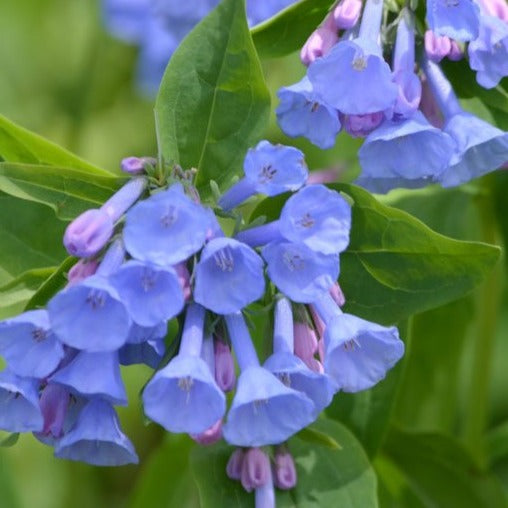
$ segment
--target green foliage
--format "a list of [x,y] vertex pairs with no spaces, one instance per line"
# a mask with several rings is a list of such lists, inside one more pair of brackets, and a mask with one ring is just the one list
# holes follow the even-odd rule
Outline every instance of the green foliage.
[[48,208],[38,203],[20,200],[0,192],[0,208],[3,212],[0,216],[0,234],[1,238],[0,259],[0,317],[6,317],[22,311],[27,302],[32,296],[37,288],[53,271],[65,256],[65,252],[61,241],[65,224],[56,219],[52,211]]
[[[341,254],[341,273],[339,281],[347,297],[346,311],[380,323],[396,323],[418,312],[442,305],[459,297],[471,290],[484,279],[498,260],[500,252],[498,248],[486,244],[453,240],[434,232],[417,219],[402,211],[383,205],[367,192],[356,186],[344,184],[336,184],[329,186],[352,197],[354,203],[350,244],[347,250]],[[263,200],[253,213],[252,218],[264,215],[270,220],[277,218],[288,195]]]
[[167,437],[153,453],[142,467],[142,471],[136,484],[128,508],[190,508],[199,507],[194,481],[189,468],[189,456],[194,443],[186,436],[178,436],[172,435]]
[[223,190],[233,177],[241,173],[243,160],[247,149],[258,141],[266,128],[270,107],[270,100],[259,62],[247,25],[243,0],[225,0],[190,33],[174,54],[166,70],[157,99],[155,110],[160,149],[165,159],[177,162],[184,168],[197,168],[196,184],[203,198],[210,195],[209,181],[214,180]]
[[333,4],[335,0],[302,0],[286,9],[268,21],[256,26],[252,31],[253,40],[259,55],[263,58],[281,57],[301,49],[307,38],[316,28],[320,24],[330,8]]
[[[325,434],[341,445],[339,450],[317,443],[313,446],[296,436],[289,441],[289,448],[295,460],[298,477],[298,483],[295,489],[286,492],[277,491],[277,506],[283,508],[296,506],[304,508],[331,506],[373,508],[378,506],[376,496],[376,476],[361,446],[347,429],[339,423],[320,418],[312,427]],[[226,508],[252,506],[252,497],[244,491],[239,482],[232,481],[224,474],[226,465],[233,448],[221,444],[206,448],[195,448],[191,458],[191,467],[197,483],[202,508],[222,507]]]
[[2,162],[0,166],[0,190],[20,199],[44,204],[51,207],[59,218],[63,220],[70,220],[89,208],[96,208],[102,205],[120,185],[123,179],[117,177],[99,175],[79,170],[57,167],[27,164]]
[[496,479],[480,469],[460,445],[453,438],[438,434],[422,434],[405,432],[393,428],[385,442],[384,454],[376,463],[376,469],[385,489],[383,507],[394,506],[425,508],[438,507],[485,508],[501,508],[506,506],[501,486]]
[[105,176],[111,175],[111,173],[97,167],[78,157],[61,147],[47,140],[42,137],[19,126],[0,115],[0,159],[9,162],[19,162],[29,164],[40,164],[45,165],[69,167],[82,170],[93,174]]

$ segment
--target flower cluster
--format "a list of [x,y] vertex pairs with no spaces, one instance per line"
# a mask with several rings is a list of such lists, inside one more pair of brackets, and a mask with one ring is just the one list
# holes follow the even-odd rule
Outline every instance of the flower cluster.
[[[103,0],[103,14],[104,22],[108,29],[114,36],[140,47],[140,53],[138,67],[138,79],[140,87],[149,95],[153,95],[157,91],[165,69],[171,56],[182,40],[193,28],[197,23],[219,4],[220,0],[188,0],[184,3],[173,0]],[[247,19],[251,27],[271,17],[281,10],[295,2],[297,0],[247,0]]]
[[[427,0],[427,22],[429,29],[422,37],[424,49],[420,58],[415,59],[415,31],[414,14],[406,7],[390,25],[383,25],[383,0],[367,0],[363,8],[361,0],[342,0],[311,36],[301,51],[302,62],[308,66],[306,75],[300,82],[279,90],[280,104],[276,112],[280,127],[289,137],[304,136],[323,149],[332,147],[339,131],[343,129],[354,137],[366,137],[359,151],[359,159],[362,170],[358,183],[374,192],[384,192],[397,187],[417,188],[436,182],[445,187],[457,185],[496,169],[508,161],[508,134],[479,119],[461,108],[451,86],[437,63],[445,56],[453,60],[461,59],[466,43],[471,68],[477,71],[477,82],[488,89],[497,85],[501,78],[508,75],[508,8],[503,0]],[[383,56],[392,46],[384,44],[393,26],[397,27],[390,65]]]
[[[284,443],[294,434],[314,421],[338,391],[355,392],[373,387],[403,355],[404,347],[395,327],[385,327],[340,311],[345,300],[337,284],[340,253],[348,247],[352,206],[339,193],[320,184],[307,184],[308,172],[300,150],[263,141],[247,153],[244,164],[245,175],[219,198],[219,216],[236,216],[234,209],[254,194],[274,195],[292,191],[277,220],[225,235],[214,211],[200,203],[197,193],[179,167],[160,180],[154,177],[153,159],[125,158],[121,167],[134,176],[100,208],[84,212],[68,226],[63,241],[69,253],[81,258],[69,273],[67,286],[53,296],[45,309],[32,310],[0,323],[0,351],[8,365],[0,375],[0,428],[13,432],[32,432],[42,441],[55,447],[55,456],[100,465],[120,465],[138,461],[132,444],[122,432],[113,406],[128,404],[119,366],[144,363],[156,370],[141,394],[146,416],[171,432],[186,433],[205,445],[222,438],[239,448],[231,458],[227,473],[261,497],[273,495],[273,485],[289,489],[296,483],[296,469]],[[264,306],[274,310],[273,340],[268,340],[272,354],[261,363],[248,326],[249,305],[262,299]],[[169,320],[178,319],[180,332],[174,337],[167,333]],[[260,447],[276,445],[274,466]],[[225,392],[235,390],[228,409]],[[237,379],[233,354],[240,369]]]

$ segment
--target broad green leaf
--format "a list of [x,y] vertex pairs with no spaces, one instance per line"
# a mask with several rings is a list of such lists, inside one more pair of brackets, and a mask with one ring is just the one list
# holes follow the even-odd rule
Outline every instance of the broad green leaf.
[[142,469],[132,492],[128,508],[199,508],[195,484],[189,468],[189,455],[194,443],[186,436],[168,435],[163,442],[142,465]]
[[419,219],[429,227],[440,234],[460,240],[478,241],[482,238],[478,213],[478,202],[482,197],[478,188],[468,185],[446,189],[436,185],[432,185],[421,189],[414,190],[400,189],[392,191],[385,196],[379,196],[377,200],[386,205],[401,209]]
[[[481,243],[457,241],[436,233],[407,213],[381,204],[366,191],[353,185],[335,184],[330,186],[350,196],[354,202],[350,244],[347,250],[341,254],[341,272],[339,281],[346,296],[346,311],[380,323],[397,323],[416,313],[439,306],[456,299],[470,291],[483,280],[497,262],[500,252],[497,247]],[[265,200],[253,211],[252,218],[265,214],[269,220],[277,218],[287,195]]]
[[310,34],[320,25],[330,8],[334,4],[334,0],[302,0],[284,10],[274,17],[252,29],[253,40],[259,55],[264,58],[280,57],[301,49]]
[[71,220],[87,209],[101,206],[121,184],[124,179],[112,176],[100,176],[80,170],[56,167],[27,164],[0,162],[0,190],[21,200],[26,200],[44,204],[51,207],[59,218],[63,220]]
[[56,268],[54,267],[47,267],[26,271],[0,288],[0,319],[20,313],[24,310],[28,302],[47,278],[51,276]]
[[71,257],[67,257],[61,264],[60,266],[55,268],[31,296],[29,301],[27,303],[25,309],[28,310],[35,309],[39,307],[43,307],[54,294],[65,285],[67,281],[66,274],[74,264],[76,262],[76,258]]
[[172,57],[164,75],[156,102],[155,113],[161,153],[165,159],[177,162],[185,169],[197,168],[196,184],[203,198],[209,196],[211,192],[209,181],[214,179],[222,190],[231,182],[233,176],[241,173],[246,151],[260,139],[267,125],[270,107],[270,97],[264,81],[260,64],[247,25],[243,0],[224,0],[210,15],[203,19],[184,40]]
[[0,447],[10,447],[14,445],[18,442],[20,433],[11,433],[6,436],[6,437],[1,439],[0,442]]
[[412,320],[412,328],[405,358],[406,365],[400,385],[394,416],[398,424],[408,429],[426,431],[454,432],[457,420],[461,391],[461,369],[464,350],[467,345],[467,334],[474,317],[474,305],[471,297],[466,297],[446,305],[415,316]]
[[111,173],[95,166],[78,157],[48,140],[17,125],[0,114],[0,159],[9,162],[15,162],[67,167],[81,170],[92,174],[106,176],[111,176]]
[[52,211],[40,204],[23,201],[0,192],[0,235],[2,239],[0,253],[0,286],[4,287],[28,270],[51,267],[59,264],[65,256],[62,240],[65,224],[56,220]]
[[62,237],[65,225],[62,221],[57,220],[54,214],[49,208],[38,203],[20,200],[0,192],[0,235],[1,239],[0,258],[0,319],[13,315],[22,311],[28,301],[43,282],[49,276],[65,257],[65,251],[62,244]]
[[[352,431],[362,444],[367,453],[371,457],[375,456],[386,434],[390,423],[401,379],[406,368],[406,356],[389,371],[386,377],[371,389],[356,393],[350,393],[340,392],[335,395],[333,401],[326,410],[326,415],[346,425]],[[399,329],[401,338],[407,343],[408,327],[405,322]]]
[[[374,508],[378,506],[376,495],[376,477],[363,450],[352,434],[341,424],[324,418],[314,423],[312,427],[328,435],[335,441],[341,444],[342,449],[333,449],[328,446],[319,444],[312,445],[296,436],[289,441],[289,448],[295,460],[298,477],[297,487],[290,491],[276,491],[277,507],[286,508],[297,506],[303,508],[334,506],[345,508]],[[253,503],[252,495],[245,492],[240,483],[230,480],[226,475],[225,470],[228,459],[234,448],[222,444],[206,448],[195,447],[191,457],[191,467],[198,487],[202,508],[252,507]]]
[[[481,508],[505,508],[502,488],[495,478],[479,468],[463,448],[453,438],[438,434],[408,433],[393,428],[388,436],[384,449],[385,457],[406,481],[406,486],[420,502],[422,507],[428,508],[441,507]],[[382,471],[380,477],[387,477]]]

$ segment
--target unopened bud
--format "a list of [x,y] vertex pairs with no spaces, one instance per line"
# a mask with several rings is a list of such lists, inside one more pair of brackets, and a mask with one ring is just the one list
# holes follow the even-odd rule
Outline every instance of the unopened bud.
[[361,13],[362,7],[362,0],[342,0],[333,11],[333,16],[337,29],[350,29],[354,27],[358,21]]
[[242,485],[247,492],[249,492],[262,486],[268,482],[271,472],[270,467],[270,461],[267,455],[260,448],[250,448],[245,454],[242,465],[241,480]]
[[280,489],[286,490],[294,488],[297,482],[297,476],[296,469],[292,455],[286,451],[278,451],[275,455],[275,467],[274,484]]

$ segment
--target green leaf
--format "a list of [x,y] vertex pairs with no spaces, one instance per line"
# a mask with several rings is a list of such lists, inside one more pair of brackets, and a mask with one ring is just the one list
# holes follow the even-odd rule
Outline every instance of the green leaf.
[[456,428],[461,390],[461,371],[463,354],[467,344],[467,333],[474,317],[474,305],[471,297],[466,297],[441,307],[417,315],[413,318],[409,344],[406,351],[404,375],[400,383],[400,389],[397,399],[394,417],[401,426],[414,430],[437,431],[452,433]]
[[0,114],[0,159],[9,162],[17,162],[55,166],[60,166],[78,169],[92,174],[106,176],[111,176],[111,173],[95,166],[78,157],[48,140],[17,125]]
[[65,224],[55,219],[54,214],[46,207],[39,204],[19,200],[0,192],[0,237],[2,238],[0,252],[0,287],[9,289],[8,285],[25,272],[36,269],[51,267],[59,264],[66,255],[61,241]]
[[[333,449],[326,445],[316,444],[312,447],[305,441],[296,436],[289,441],[289,448],[295,460],[298,477],[297,487],[290,491],[276,491],[276,498],[277,507],[282,508],[298,506],[304,508],[332,506],[339,506],[343,508],[377,508],[376,487],[376,477],[363,450],[352,434],[341,424],[325,419],[320,419],[311,426],[341,444],[342,449]],[[211,447],[196,447],[191,456],[191,467],[198,487],[202,508],[250,507],[253,503],[252,495],[245,492],[240,483],[230,480],[225,473],[226,465],[233,448],[221,444]]]
[[329,435],[316,429],[317,428],[309,426],[305,428],[298,432],[297,437],[303,441],[310,443],[315,444],[323,445],[335,450],[338,450],[342,448],[340,444],[334,439]]
[[0,162],[0,190],[17,198],[44,204],[51,207],[59,218],[63,220],[70,220],[89,208],[99,207],[117,190],[124,179],[112,176],[101,176],[78,170],[66,168],[36,165]]
[[61,265],[52,271],[52,272],[38,288],[27,303],[25,309],[26,310],[36,309],[45,305],[51,297],[67,283],[67,279],[66,274],[75,263],[77,258],[67,257],[61,264]]
[[267,124],[270,110],[270,97],[264,81],[260,64],[247,25],[243,0],[224,0],[210,15],[203,19],[184,40],[172,57],[164,75],[156,102],[155,113],[161,153],[165,159],[175,161],[186,169],[193,167],[197,169],[196,184],[203,197],[209,197],[211,192],[209,181],[214,179],[222,190],[235,176],[241,173],[246,152],[262,135]]
[[142,470],[132,492],[128,508],[199,508],[195,484],[189,468],[189,455],[194,443],[186,436],[168,435],[160,446],[156,449],[145,463],[141,465]]
[[274,17],[252,29],[253,40],[259,55],[264,58],[281,57],[301,49],[309,36],[321,23],[335,0],[302,0],[284,10]]
[[[353,185],[337,184],[329,186],[348,195],[354,200],[350,245],[341,255],[341,272],[339,281],[346,296],[346,311],[380,323],[394,323],[402,321],[415,313],[434,308],[459,298],[471,290],[483,280],[499,259],[500,251],[497,247],[481,243],[457,241],[436,233],[407,213],[381,204],[366,191]],[[287,195],[264,200],[254,211],[251,218],[264,215],[271,221],[278,217]]]
[[28,302],[33,296],[37,290],[46,279],[52,275],[55,269],[54,267],[47,267],[26,271],[0,288],[0,319],[20,313],[24,310]]
[[9,447],[14,446],[18,441],[20,435],[18,431],[17,433],[12,433],[7,436],[0,441],[0,447]]
[[[425,508],[444,507],[479,508],[502,508],[506,507],[501,487],[494,477],[481,470],[462,447],[453,438],[437,434],[414,434],[393,429],[388,436],[384,449],[385,457],[391,464],[388,469],[382,465],[376,468],[385,486],[390,483],[394,467],[399,473],[400,477],[406,481],[403,489],[399,483],[399,492],[409,489]],[[392,495],[396,498],[398,493],[392,490]],[[405,506],[418,506],[417,503]]]

